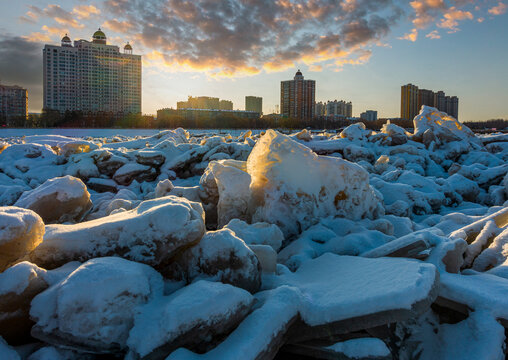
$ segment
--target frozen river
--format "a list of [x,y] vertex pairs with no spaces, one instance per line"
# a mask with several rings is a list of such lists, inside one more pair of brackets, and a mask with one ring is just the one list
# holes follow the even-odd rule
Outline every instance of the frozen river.
[[[33,135],[59,135],[73,137],[85,137],[89,136],[94,137],[107,137],[117,135],[121,135],[130,137],[141,136],[151,136],[166,129],[111,129],[67,128],[5,128],[0,130],[0,138],[17,137]],[[207,134],[230,134],[233,136],[237,136],[247,130],[243,129],[194,129],[192,130],[188,130],[192,135]],[[258,133],[263,130],[252,130],[253,133]]]

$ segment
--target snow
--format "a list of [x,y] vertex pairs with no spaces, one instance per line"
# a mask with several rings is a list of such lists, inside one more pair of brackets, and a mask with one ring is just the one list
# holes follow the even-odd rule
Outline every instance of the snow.
[[426,299],[436,286],[437,276],[436,268],[432,265],[404,259],[391,258],[369,259],[360,257],[342,256],[327,253],[318,258],[303,263],[296,272],[280,276],[276,283],[298,288],[302,292],[303,296],[300,312],[303,320],[309,325],[314,326],[388,310],[401,309],[410,309],[416,302]]
[[379,215],[379,201],[369,185],[368,173],[359,166],[342,159],[317,155],[308,148],[273,130],[269,130],[256,144],[247,161],[247,171],[251,177],[251,187],[254,210],[252,218],[253,222],[268,222],[277,224],[286,236],[294,235],[318,222],[319,218],[334,215],[355,219],[366,217],[375,217]]
[[[497,358],[502,354],[504,335],[497,321],[508,320],[506,297],[508,277],[508,140],[504,134],[477,135],[452,117],[426,106],[414,120],[414,134],[388,122],[377,132],[367,130],[363,123],[352,124],[340,133],[303,130],[287,136],[274,131],[167,131],[79,129],[2,130],[0,145],[0,205],[30,207],[40,194],[55,196],[39,215],[21,208],[0,207],[0,292],[10,307],[19,298],[19,306],[0,311],[25,321],[31,298],[39,293],[35,311],[42,315],[34,329],[40,345],[22,348],[22,358],[42,359],[88,357],[82,351],[101,353],[104,357],[126,354],[130,328],[138,323],[136,348],[146,346],[149,352],[162,358],[178,347],[168,358],[195,358],[226,359],[273,357],[302,319],[308,325],[324,327],[361,315],[374,324],[380,311],[407,317],[403,322],[397,318],[396,342],[389,342],[394,358]],[[446,311],[430,305],[439,289],[440,297],[464,304],[472,310],[466,319],[448,325]],[[350,358],[361,350],[386,349],[379,338],[349,340],[334,346],[353,349]],[[229,312],[237,298],[228,294],[245,294],[252,312]],[[69,209],[61,205],[80,196],[88,193],[92,208],[84,202]],[[133,268],[150,264],[147,277]],[[152,274],[159,290],[146,290]],[[28,339],[31,323],[19,333]],[[389,257],[385,255],[415,257],[425,261]],[[0,332],[10,343],[7,325]],[[61,211],[57,219],[49,220],[46,216]],[[133,347],[127,357],[138,356]],[[51,221],[70,223],[49,226]],[[115,261],[136,265],[116,265]]]
[[81,220],[87,211],[91,208],[90,195],[85,185],[80,179],[68,175],[63,177],[58,177],[48,180],[36,188],[32,190],[24,192],[14,205],[15,206],[21,207],[33,210],[39,214],[46,222],[63,222],[75,220]]
[[15,350],[7,344],[5,340],[0,336],[0,352],[2,359],[3,360],[21,360],[21,358]]
[[349,358],[354,359],[358,359],[372,357],[386,357],[391,355],[389,350],[384,342],[379,339],[375,338],[357,338],[359,339],[354,339],[336,343],[326,348],[345,355]]
[[[30,315],[36,322],[36,327],[48,342],[58,344],[60,338],[67,342],[66,336],[79,346],[88,347],[124,347],[133,321],[133,312],[136,306],[162,294],[164,285],[161,276],[149,266],[114,257],[105,257],[90,260],[79,267],[67,277],[33,299]],[[94,291],[89,291],[92,283]]]
[[201,280],[179,290],[168,297],[158,299],[140,308],[135,317],[134,325],[130,332],[127,343],[130,350],[135,352],[138,356],[143,357],[149,354],[157,348],[176,339],[196,327],[219,327],[221,322],[239,312],[247,313],[253,301],[253,297],[246,291],[226,284],[209,282]]
[[281,286],[274,290],[259,293],[255,296],[261,305],[245,318],[240,324],[225,340],[212,350],[204,354],[200,355],[194,353],[186,349],[181,348],[173,352],[166,360],[189,360],[208,359],[235,360],[239,359],[250,360],[258,359],[258,355],[267,350],[275,337],[286,330],[288,325],[298,315],[298,300],[300,296],[299,291],[294,288],[286,286]]
[[233,219],[224,227],[231,230],[248,245],[270,245],[276,252],[280,249],[284,240],[284,236],[280,229],[276,225],[262,222],[252,224],[248,224],[240,219]]
[[438,320],[431,317],[430,321],[422,324],[415,330],[414,339],[420,343],[417,350],[419,359],[426,360],[443,359],[447,360],[458,359],[478,359],[501,360],[505,358],[503,350],[505,338],[505,330],[491,315],[484,311],[475,311],[470,314],[468,318],[455,324],[440,324]]
[[43,243],[39,245],[31,257],[32,261],[54,267],[62,265],[66,262],[76,260],[83,261],[95,257],[104,256],[114,254],[136,261],[157,265],[174,255],[180,248],[193,243],[200,239],[204,232],[204,214],[200,204],[191,202],[185,199],[172,196],[168,196],[152,200],[145,201],[132,210],[122,212],[98,219],[71,225],[46,225],[46,232]]
[[35,265],[28,262],[24,261],[13,266],[7,269],[7,270],[0,274],[0,294],[4,295],[9,293],[13,293],[19,295],[28,287],[30,280],[39,276],[45,278],[46,270],[42,269]]

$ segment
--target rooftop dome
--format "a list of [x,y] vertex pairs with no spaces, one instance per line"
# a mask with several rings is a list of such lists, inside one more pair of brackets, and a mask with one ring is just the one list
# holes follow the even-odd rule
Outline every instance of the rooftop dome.
[[93,35],[93,42],[96,43],[102,44],[106,44],[106,36],[104,32],[99,28]]
[[129,42],[124,46],[124,50],[132,50],[132,47],[129,43]]
[[93,38],[98,39],[106,39],[106,36],[104,32],[99,28],[93,35]]
[[301,71],[300,70],[299,68],[295,75],[296,76],[303,76]]
[[61,41],[64,42],[71,42],[71,40],[66,33],[65,35],[62,39]]

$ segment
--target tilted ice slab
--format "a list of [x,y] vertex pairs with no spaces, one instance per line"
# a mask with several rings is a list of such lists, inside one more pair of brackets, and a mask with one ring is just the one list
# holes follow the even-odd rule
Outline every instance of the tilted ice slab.
[[183,288],[168,297],[162,297],[141,307],[135,317],[134,326],[130,331],[127,343],[130,350],[140,357],[159,358],[164,355],[168,355],[171,351],[181,346],[199,346],[226,333],[236,326],[249,311],[254,298],[245,290],[217,282],[210,282],[201,280]]
[[392,258],[369,259],[360,257],[342,256],[327,253],[318,258],[306,262],[294,273],[290,273],[280,276],[279,283],[299,288],[303,295],[303,300],[300,310],[300,314],[304,322],[312,327],[361,316],[392,310],[412,310],[416,303],[427,300],[437,294],[438,273],[433,265],[405,259]]
[[73,225],[47,225],[43,242],[31,253],[30,257],[33,262],[45,268],[54,268],[72,260],[83,261],[96,257],[114,255],[155,266],[159,265],[173,256],[180,248],[194,244],[201,239],[205,231],[204,220],[204,214],[201,204],[173,196],[169,196],[143,202],[134,209],[94,220]]
[[269,129],[266,134],[257,142],[247,161],[247,170],[251,177],[252,207],[252,222],[268,222],[277,224],[286,236],[298,234],[324,217],[332,215],[355,219],[366,217],[376,217],[380,211],[380,202],[369,185],[369,174],[360,166],[338,158],[316,155],[312,150],[284,135]]

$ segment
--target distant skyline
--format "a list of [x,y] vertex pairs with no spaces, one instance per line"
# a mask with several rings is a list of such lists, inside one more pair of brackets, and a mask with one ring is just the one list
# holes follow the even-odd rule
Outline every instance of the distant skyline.
[[280,100],[280,81],[292,79],[297,69],[301,69],[305,79],[316,80],[316,101],[341,100],[352,101],[354,117],[368,109],[377,110],[379,117],[398,117],[400,113],[400,86],[411,83],[427,89],[441,90],[459,97],[459,117],[461,121],[508,118],[508,80],[506,35],[508,31],[507,1],[433,0],[416,0],[409,2],[381,0],[240,1],[186,0],[106,0],[96,1],[70,0],[53,4],[38,0],[4,1],[0,1],[0,83],[27,87],[29,94],[29,112],[40,112],[42,105],[42,50],[45,44],[59,44],[62,36],[67,32],[72,40],[90,39],[96,28],[101,27],[109,38],[107,43],[122,46],[129,40],[136,54],[143,55],[143,113],[154,114],[158,108],[176,107],[176,102],[186,100],[188,96],[213,96],[234,101],[234,109],[244,109],[245,96],[263,96],[263,112],[267,114],[274,111]]

